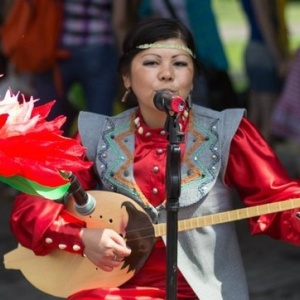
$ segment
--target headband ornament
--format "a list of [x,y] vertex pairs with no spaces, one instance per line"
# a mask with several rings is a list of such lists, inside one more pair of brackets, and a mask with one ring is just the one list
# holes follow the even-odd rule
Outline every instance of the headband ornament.
[[191,57],[196,58],[195,54],[193,53],[191,49],[183,45],[179,44],[164,44],[156,43],[152,43],[150,44],[143,44],[136,47],[138,49],[176,49],[186,51]]

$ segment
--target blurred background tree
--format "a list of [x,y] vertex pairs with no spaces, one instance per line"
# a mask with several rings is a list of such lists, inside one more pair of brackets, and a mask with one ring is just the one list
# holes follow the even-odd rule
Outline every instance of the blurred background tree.
[[[230,73],[237,92],[243,92],[247,87],[247,83],[244,72],[243,61],[242,55],[246,40],[247,40],[248,30],[247,24],[242,10],[240,6],[240,0],[212,0],[220,31],[223,40],[230,65]],[[288,25],[290,37],[290,48],[293,50],[300,46],[300,0],[288,0],[286,15],[286,18]]]

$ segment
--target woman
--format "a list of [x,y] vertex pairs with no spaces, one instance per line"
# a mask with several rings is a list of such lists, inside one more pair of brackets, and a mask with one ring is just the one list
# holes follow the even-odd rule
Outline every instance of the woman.
[[[195,48],[191,35],[187,28],[178,21],[170,19],[153,19],[144,21],[128,34],[123,47],[123,54],[120,60],[120,68],[126,92],[136,97],[138,106],[113,117],[108,117],[91,113],[81,113],[79,120],[79,133],[89,160],[94,161],[94,169],[77,175],[84,189],[94,189],[97,182],[105,190],[127,195],[142,206],[148,213],[154,223],[161,223],[166,221],[165,198],[165,172],[166,150],[169,143],[164,127],[168,112],[156,109],[153,99],[158,92],[164,90],[185,100],[188,105],[183,111],[178,113],[178,125],[184,137],[181,147],[181,189],[179,219],[186,219],[232,210],[231,194],[234,187],[245,205],[252,206],[297,197],[300,191],[300,183],[290,179],[270,148],[252,124],[244,116],[244,111],[239,109],[218,112],[191,104],[190,94],[193,88],[193,80],[198,71],[194,54]],[[119,267],[136,249],[128,249],[124,238],[111,229],[86,228],[86,224],[69,214],[62,204],[22,195],[16,199],[11,219],[12,230],[22,245],[31,249],[38,255],[45,255],[56,249],[83,254],[98,267],[108,273]],[[240,300],[249,299],[246,281],[233,223],[225,223],[221,225],[198,228],[181,232],[178,237],[178,299],[197,299],[206,300],[217,299]],[[69,299],[164,299],[166,287],[165,278],[165,243],[158,237],[148,260],[138,273],[118,288],[97,287],[70,295]],[[278,213],[269,214],[250,219],[251,231],[256,234],[263,233],[300,246],[299,222],[294,209]]]

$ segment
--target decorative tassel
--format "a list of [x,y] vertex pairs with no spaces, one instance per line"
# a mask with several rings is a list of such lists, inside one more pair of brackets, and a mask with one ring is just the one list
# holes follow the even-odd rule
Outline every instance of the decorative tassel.
[[187,102],[188,106],[188,110],[190,110],[192,106],[192,102],[191,93],[188,95]]
[[[0,99],[0,179],[3,182],[9,185],[15,189],[28,194],[42,196],[49,199],[58,199],[65,195],[71,182],[61,173],[65,171],[75,172],[91,168],[92,162],[85,161],[82,157],[85,152],[85,148],[75,139],[64,137],[63,138],[61,128],[67,118],[61,115],[53,120],[46,121],[55,100],[39,106],[34,106],[36,100],[31,96],[27,102],[24,96],[18,94],[14,95],[9,89],[5,95],[4,99]],[[23,100],[19,101],[19,96]]]

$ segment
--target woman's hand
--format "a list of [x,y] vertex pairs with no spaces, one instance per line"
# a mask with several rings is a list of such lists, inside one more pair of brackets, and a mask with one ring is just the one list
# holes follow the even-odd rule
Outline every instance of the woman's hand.
[[114,267],[119,267],[124,258],[130,255],[131,251],[126,245],[124,240],[118,233],[111,229],[96,229],[82,228],[81,235],[82,241],[85,247],[84,254],[90,261],[98,267],[105,271],[112,271]]

